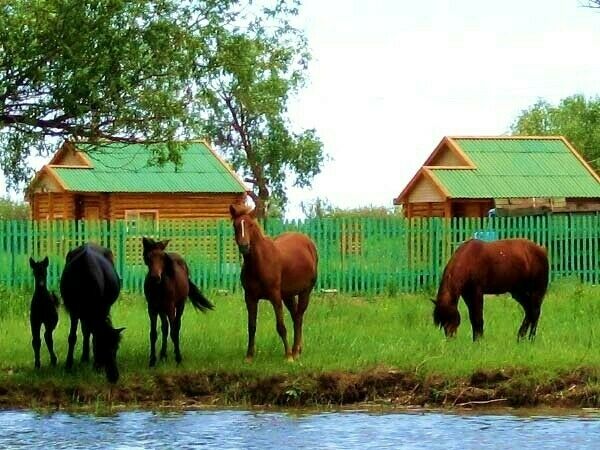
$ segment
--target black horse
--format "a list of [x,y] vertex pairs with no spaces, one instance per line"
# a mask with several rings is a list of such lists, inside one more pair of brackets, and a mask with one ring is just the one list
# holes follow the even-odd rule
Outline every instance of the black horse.
[[214,308],[213,304],[205,297],[189,277],[189,270],[185,261],[179,254],[164,251],[169,241],[154,241],[154,239],[143,237],[143,259],[148,268],[144,284],[144,291],[148,306],[148,312],[150,320],[150,368],[156,364],[155,346],[157,338],[157,316],[161,318],[162,344],[160,354],[161,360],[167,357],[167,337],[170,325],[171,329],[170,333],[174,347],[175,359],[178,364],[182,361],[179,343],[179,334],[186,297],[190,299],[194,307],[203,312]]
[[42,261],[36,262],[30,257],[29,262],[35,281],[35,287],[30,307],[30,321],[32,336],[32,345],[34,352],[34,362],[35,368],[40,368],[40,351],[41,343],[40,334],[42,323],[44,326],[44,337],[50,356],[51,365],[55,366],[57,362],[57,358],[54,352],[53,345],[53,332],[58,322],[58,308],[59,302],[57,297],[53,292],[49,292],[47,288],[47,270],[49,261],[47,256]]
[[65,307],[69,313],[71,321],[70,331],[68,339],[68,353],[66,361],[67,370],[72,367],[74,347],[77,339],[77,326],[80,319],[84,339],[81,362],[87,362],[89,358],[89,336],[93,335],[93,346],[94,368],[104,368],[109,382],[113,383],[117,381],[119,376],[116,360],[116,356],[120,340],[120,335],[123,330],[113,328],[109,313],[120,292],[120,281],[113,264],[113,256],[110,250],[95,244],[85,244],[70,251],[66,257],[66,264],[61,277],[60,286],[61,293]]

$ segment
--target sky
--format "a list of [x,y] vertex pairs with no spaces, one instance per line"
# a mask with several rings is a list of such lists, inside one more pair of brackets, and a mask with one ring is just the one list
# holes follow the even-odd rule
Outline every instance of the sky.
[[369,205],[389,207],[444,135],[499,135],[509,132],[511,124],[521,111],[542,98],[554,102],[576,93],[592,96],[600,94],[600,11],[584,8],[580,0],[445,0],[408,1],[404,0],[304,0],[300,15],[313,55],[308,85],[290,106],[291,120],[297,126],[316,129],[330,158],[310,189],[291,189],[288,217],[302,216],[298,203],[320,197],[339,207],[350,208]]
[[307,85],[290,104],[290,119],[295,129],[315,128],[323,143],[328,159],[310,189],[290,189],[287,218],[303,217],[299,203],[321,198],[341,208],[376,206],[392,207],[393,198],[397,196],[444,135],[498,135],[507,133],[518,114],[541,98],[554,102],[576,93],[592,96],[600,95],[600,11],[583,7],[584,0],[367,0],[304,0],[297,21],[307,35],[313,59],[309,68]]

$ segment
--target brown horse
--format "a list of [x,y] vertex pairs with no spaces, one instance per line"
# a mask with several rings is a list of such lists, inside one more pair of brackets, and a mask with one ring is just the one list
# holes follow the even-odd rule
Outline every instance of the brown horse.
[[[318,260],[316,246],[310,238],[303,234],[295,232],[284,233],[272,239],[264,235],[250,208],[243,205],[230,205],[230,213],[232,218],[236,242],[244,260],[241,272],[241,282],[245,292],[245,299],[248,315],[248,345],[246,357],[247,361],[251,361],[255,353],[255,337],[258,299],[267,299],[272,303],[276,318],[276,329],[283,342],[286,359],[292,360],[298,357],[302,350],[302,332],[303,316],[308,306],[310,294],[316,282]],[[283,302],[290,312],[294,325],[294,342],[291,351],[288,344],[283,315]]]
[[457,306],[461,294],[468,308],[474,341],[483,335],[483,294],[496,294],[509,293],[524,308],[525,316],[518,333],[518,338],[524,338],[529,328],[529,338],[533,339],[535,335],[542,302],[547,289],[549,274],[549,265],[546,249],[526,239],[509,239],[489,242],[473,239],[462,244],[454,253],[445,268],[438,291],[433,314],[434,323],[445,331],[446,336],[454,336],[460,323],[460,316]]
[[186,262],[179,254],[164,251],[170,240],[158,241],[143,237],[143,259],[148,268],[144,284],[144,291],[148,306],[148,312],[150,320],[150,359],[149,364],[152,368],[156,363],[155,345],[157,338],[157,316],[161,318],[162,344],[160,354],[161,360],[167,357],[167,338],[170,326],[171,338],[174,346],[175,360],[179,364],[182,359],[180,351],[179,334],[186,298],[190,298],[193,306],[203,312],[214,308],[213,304],[205,297],[189,277],[189,270]]

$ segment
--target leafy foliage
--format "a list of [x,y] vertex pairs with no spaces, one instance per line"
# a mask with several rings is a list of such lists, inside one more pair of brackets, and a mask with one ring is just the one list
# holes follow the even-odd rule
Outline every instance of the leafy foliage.
[[313,177],[319,173],[324,159],[322,144],[314,129],[295,132],[286,116],[288,101],[303,84],[309,57],[304,36],[289,24],[289,18],[297,14],[297,3],[278,0],[272,9],[266,9],[243,27],[224,28],[217,38],[216,47],[209,64],[214,69],[200,76],[197,103],[199,113],[206,121],[206,129],[213,138],[218,149],[228,157],[235,169],[243,174],[246,180],[254,185],[252,196],[257,206],[257,215],[264,218],[269,201],[273,201],[281,206],[286,204],[286,182],[291,175],[294,185],[301,187],[309,186]]
[[8,198],[0,198],[0,220],[25,220],[30,218],[30,214],[29,205],[25,203],[12,201]]
[[[176,0],[96,0],[84,2],[77,0],[21,0],[13,2],[3,2],[0,6],[0,164],[12,188],[30,176],[25,159],[32,153],[43,155],[56,147],[56,140],[66,138],[131,142],[166,142],[197,132],[197,125],[189,114],[188,105],[194,67],[203,57],[217,25],[228,19],[233,0],[202,0],[181,3]],[[163,158],[174,158],[177,154],[174,145],[162,149]]]
[[542,99],[527,109],[523,110],[511,127],[513,134],[518,135],[561,135],[566,137],[582,155],[582,156],[596,168],[600,167],[600,97],[587,98],[582,95],[574,95],[561,100],[558,105],[553,105]]
[[375,217],[390,217],[392,216],[403,217],[402,208],[396,207],[392,209],[381,206],[372,206],[372,205],[346,209],[334,206],[327,199],[317,198],[311,201],[301,203],[301,209],[307,219],[319,218],[360,217],[372,218]]

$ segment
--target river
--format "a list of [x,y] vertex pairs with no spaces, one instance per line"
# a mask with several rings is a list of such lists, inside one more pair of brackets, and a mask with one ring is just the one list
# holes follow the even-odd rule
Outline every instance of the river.
[[415,412],[397,412],[347,411],[312,413],[266,412],[228,410],[206,410],[171,413],[133,411],[106,416],[63,412],[43,413],[24,411],[0,411],[0,449],[167,449],[171,448],[260,449],[373,449],[385,448],[442,450],[461,449],[577,449],[600,448],[600,414],[596,412],[560,415],[541,414],[533,415],[497,413],[459,414],[427,411]]

